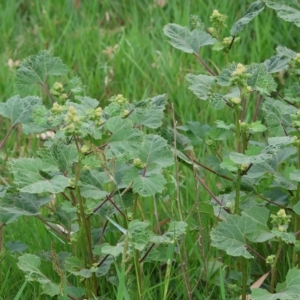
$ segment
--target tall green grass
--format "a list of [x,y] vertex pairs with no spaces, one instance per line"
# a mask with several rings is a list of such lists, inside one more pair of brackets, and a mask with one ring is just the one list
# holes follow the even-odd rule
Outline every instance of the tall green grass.
[[[185,75],[190,72],[197,73],[203,71],[201,65],[191,56],[176,50],[167,43],[162,31],[163,26],[172,22],[187,26],[191,14],[199,15],[206,24],[213,9],[218,9],[221,13],[228,14],[228,27],[243,14],[251,1],[238,1],[170,0],[162,7],[149,0],[91,0],[87,1],[35,0],[0,1],[0,62],[1,66],[0,79],[0,101],[4,101],[15,94],[14,87],[14,74],[17,67],[9,67],[8,62],[10,58],[14,61],[20,60],[43,49],[49,49],[55,56],[59,56],[70,68],[70,76],[75,75],[81,77],[86,89],[86,94],[99,100],[104,105],[112,95],[122,93],[126,98],[135,100],[167,92],[170,102],[174,103],[175,116],[179,125],[191,120],[208,124],[219,117],[188,90],[185,81]],[[209,280],[215,268],[208,263],[219,255],[207,245],[209,228],[213,225],[213,217],[203,202],[208,199],[203,190],[196,183],[189,168],[179,165],[178,182],[182,217],[173,203],[174,192],[173,185],[167,186],[166,199],[154,199],[143,207],[145,215],[155,224],[156,220],[153,213],[157,209],[160,220],[170,217],[171,211],[176,219],[182,218],[188,222],[189,230],[185,239],[188,260],[187,273],[191,282],[198,285],[194,291],[195,299],[208,299],[211,291],[219,289],[221,300],[226,298],[222,268],[217,270],[219,274],[219,286]],[[287,22],[279,22],[272,11],[268,10],[259,15],[240,35],[241,40],[235,44],[229,58],[245,64],[252,62],[260,62],[274,55],[276,46],[282,44],[292,49],[297,49],[297,29]],[[29,253],[45,249],[50,250],[53,242],[57,252],[67,247],[48,232],[38,220],[24,218],[4,229],[4,241],[17,240],[27,244]],[[0,299],[48,299],[40,291],[38,285],[25,282],[23,275],[16,266],[17,256],[7,255],[0,267]],[[26,138],[16,131],[10,138],[0,157],[0,183],[11,180],[4,168],[8,155],[30,155],[35,152],[37,141],[33,138]],[[164,273],[159,271],[163,266],[146,266],[144,282],[146,299],[161,299],[164,292]],[[178,261],[176,266],[172,266],[168,299],[186,299],[184,281],[178,273],[180,269]],[[225,61],[221,54],[205,48],[200,53],[210,66],[225,67]],[[218,190],[218,185],[224,187],[225,182],[212,182],[216,178],[201,171],[200,175]],[[0,119],[0,141],[8,128],[5,120]],[[167,109],[167,124],[172,125],[171,109]],[[170,182],[176,181],[174,170],[167,174]],[[45,267],[45,272],[53,273],[50,265]],[[204,152],[200,150],[197,154],[200,161]],[[119,270],[120,279],[123,271]]]

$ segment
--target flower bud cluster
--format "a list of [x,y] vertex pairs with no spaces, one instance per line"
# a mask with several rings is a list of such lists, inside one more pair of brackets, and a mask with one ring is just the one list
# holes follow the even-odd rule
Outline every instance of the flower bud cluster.
[[67,135],[73,135],[71,134],[81,135],[81,130],[82,120],[81,122],[80,117],[77,116],[77,113],[74,107],[75,106],[70,106],[68,112],[66,116],[65,121],[67,125],[65,129]]
[[118,96],[113,96],[109,101],[113,103],[116,103],[122,106],[128,103],[128,100],[121,94],[116,95]]
[[54,102],[51,111],[54,115],[57,115],[65,111],[66,109],[66,107],[58,104],[57,102]]
[[286,213],[284,209],[280,209],[277,213],[276,215],[272,214],[270,216],[272,220],[271,223],[275,226],[277,227],[280,232],[286,232],[289,224],[291,220],[291,216],[290,215],[286,215]]
[[146,164],[142,162],[140,158],[135,158],[133,162],[134,166],[138,169],[142,169],[146,167]]
[[55,82],[51,90],[50,89],[51,94],[57,97],[59,97],[60,100],[64,101],[68,98],[67,94],[66,94],[62,83],[59,82]]
[[227,17],[226,15],[220,14],[218,10],[213,10],[213,12],[209,19],[213,26],[217,28],[222,27],[226,28],[225,20],[226,22]]
[[247,85],[247,80],[250,76],[250,74],[246,72],[246,66],[240,63],[238,63],[236,69],[232,72],[231,76],[230,81],[231,86],[238,86],[242,88],[243,93],[248,93],[251,91],[251,87]]
[[129,115],[130,111],[126,109],[121,113],[121,117],[124,118],[125,118]]
[[99,107],[93,110],[91,110],[88,112],[89,118],[92,121],[94,121],[96,126],[100,126],[103,122],[102,121],[102,117],[101,119],[103,111],[101,107]]
[[232,104],[239,105],[241,102],[241,98],[237,97],[233,97],[235,98],[231,98],[230,100]]
[[296,114],[292,114],[290,115],[292,120],[292,125],[296,128],[300,128],[300,110],[298,110]]
[[191,15],[190,17],[192,26],[195,28],[200,28],[201,30],[204,26],[200,18],[198,17],[200,16],[195,15]]
[[291,74],[295,76],[299,76],[300,74],[300,53],[298,53],[289,63],[289,69]]
[[275,257],[275,255],[269,255],[266,259],[266,263],[269,264],[273,264]]
[[229,37],[225,37],[222,42],[223,47],[224,45],[223,52],[224,50],[227,54],[229,52],[229,48],[232,43],[233,39],[233,37],[231,36]]
[[213,37],[217,38],[218,36],[217,35],[217,31],[215,27],[209,27],[208,30],[209,32],[212,36]]

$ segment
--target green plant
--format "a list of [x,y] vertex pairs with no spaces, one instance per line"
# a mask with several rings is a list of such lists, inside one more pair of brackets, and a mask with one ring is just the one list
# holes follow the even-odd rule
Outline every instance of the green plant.
[[[171,263],[175,249],[174,243],[185,233],[186,222],[172,220],[164,234],[158,235],[149,229],[151,223],[144,219],[141,205],[141,201],[151,201],[152,196],[162,194],[166,182],[163,172],[165,168],[174,165],[174,155],[172,149],[161,136],[149,132],[160,127],[167,99],[165,94],[135,102],[130,102],[120,94],[112,97],[106,107],[101,108],[98,101],[89,97],[80,95],[84,89],[80,79],[76,77],[70,80],[53,81],[53,76],[64,76],[68,69],[59,58],[53,56],[45,50],[21,62],[16,74],[16,87],[21,95],[38,94],[42,96],[15,96],[0,104],[0,115],[10,119],[10,128],[0,145],[0,149],[4,147],[12,131],[18,126],[22,125],[22,131],[27,135],[48,132],[53,133],[39,147],[35,157],[26,157],[10,158],[8,168],[13,177],[13,184],[1,184],[0,221],[0,235],[3,236],[4,227],[22,216],[34,217],[41,221],[54,235],[51,249],[41,249],[40,253],[27,253],[18,257],[18,266],[25,274],[26,282],[37,281],[41,286],[44,294],[61,299],[80,299],[85,296],[91,299],[105,299],[99,295],[111,297],[116,294],[118,299],[122,299],[123,295],[137,299],[144,299],[143,278],[143,264],[148,261],[168,262],[167,279],[170,274]],[[4,247],[23,252],[25,246],[17,242],[9,246],[0,238],[1,260],[5,259],[6,253]],[[49,277],[43,271],[42,260],[51,263],[55,275]],[[57,243],[63,243],[65,251],[57,252]],[[111,291],[100,282],[111,282]],[[165,284],[165,297],[166,297],[169,284]]]
[[[172,46],[184,52],[193,54],[202,66],[206,74],[188,74],[186,78],[189,84],[189,89],[201,100],[207,101],[211,107],[222,112],[226,119],[214,121],[213,125],[189,122],[183,126],[178,126],[177,130],[190,140],[185,139],[177,153],[193,170],[195,178],[210,195],[217,223],[210,233],[211,245],[220,250],[226,251],[226,255],[218,253],[220,266],[228,265],[227,272],[215,275],[215,284],[220,285],[225,282],[228,298],[235,299],[241,296],[244,300],[250,291],[249,286],[256,278],[250,274],[257,272],[263,274],[270,271],[270,281],[266,283],[266,289],[253,289],[251,299],[299,299],[300,254],[299,250],[300,216],[300,124],[299,95],[300,54],[282,46],[276,48],[277,54],[261,63],[253,63],[246,65],[241,62],[230,62],[232,47],[239,47],[237,34],[256,16],[267,7],[275,10],[280,18],[299,26],[300,10],[297,1],[258,0],[252,3],[242,18],[232,25],[229,36],[227,31],[226,16],[215,9],[209,19],[211,25],[206,27],[199,17],[192,16],[193,31],[177,24],[169,24],[164,27],[164,32]],[[208,45],[213,45],[212,50],[217,51],[224,57],[224,65],[208,64],[199,53],[201,48]],[[199,174],[199,167],[216,175],[222,187],[218,195],[214,192],[215,186],[208,186]],[[277,91],[277,84],[272,74],[284,71],[289,75],[289,87],[285,88],[284,95]],[[207,156],[202,158],[200,162],[195,159],[198,148],[205,149]],[[275,295],[275,286],[281,279],[278,274],[282,277],[286,275],[286,282],[277,284]],[[207,294],[213,299],[218,296],[212,294]],[[209,255],[207,250],[202,257]],[[260,263],[253,260],[256,256]]]

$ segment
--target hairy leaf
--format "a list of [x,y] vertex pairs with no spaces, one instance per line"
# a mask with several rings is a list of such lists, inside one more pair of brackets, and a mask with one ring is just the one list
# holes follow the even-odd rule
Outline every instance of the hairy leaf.
[[284,300],[299,299],[300,289],[300,272],[297,268],[293,268],[288,271],[285,282],[277,284],[276,289],[276,293],[274,294],[269,293],[266,289],[252,289],[251,299],[254,300],[279,300],[277,299]]
[[274,235],[268,227],[267,224],[269,217],[269,212],[267,208],[263,207],[253,207],[244,211],[243,210],[242,215],[248,218],[250,223],[251,221],[256,227],[254,231],[250,234],[247,235],[247,237],[250,241],[255,242],[264,242],[273,238],[275,236]]
[[39,215],[40,213],[39,208],[45,204],[50,202],[52,198],[48,197],[39,197],[35,195],[28,193],[19,193],[17,194],[8,194],[1,200],[0,204],[3,211],[14,214],[18,216],[22,215],[29,216]]
[[277,100],[267,97],[264,102],[262,108],[263,110],[266,114],[266,120],[270,130],[274,135],[278,136],[282,136],[285,134],[284,129],[289,126],[291,126],[291,120],[289,115],[292,114],[296,114],[298,110],[294,107]]
[[279,17],[286,21],[294,23],[296,26],[300,27],[300,10],[298,1],[294,0],[266,0],[265,3],[267,6],[275,10],[276,10],[278,17]]
[[143,141],[143,134],[140,130],[133,128],[133,124],[127,119],[123,119],[117,116],[109,119],[105,125],[105,128],[112,133],[112,135],[108,143],[110,149],[106,151],[107,158],[122,158],[125,154],[130,157],[135,158],[139,149],[142,145]]
[[96,200],[100,200],[105,197],[107,193],[103,188],[103,184],[110,181],[111,180],[108,175],[104,172],[100,172],[96,170],[86,170],[81,172],[81,176],[80,178],[82,183],[81,192],[82,196],[83,196],[87,198],[91,198]]
[[248,156],[244,154],[235,152],[231,152],[229,155],[230,158],[234,163],[239,164],[256,164],[261,163],[266,161],[272,157],[272,155],[267,153],[261,153],[257,155],[249,156]]
[[149,134],[151,135],[146,135],[144,143],[138,154],[138,156],[141,160],[142,162],[146,164],[146,168],[152,165],[153,164],[160,166],[162,168],[167,167],[173,165],[174,161],[173,153],[172,152],[167,144],[167,141],[161,137],[157,135],[155,135]]
[[269,59],[265,60],[263,64],[264,64],[268,73],[276,73],[282,70],[284,70],[288,68],[288,63],[290,60],[290,58],[286,57],[283,55],[275,55],[277,56],[273,56]]
[[244,216],[232,215],[228,215],[227,220],[223,222],[221,222],[212,230],[210,234],[213,246],[219,249],[226,251],[227,254],[233,256],[242,256],[249,259],[254,257],[246,250],[247,243],[246,239],[246,235],[252,234],[256,228],[256,224],[254,223],[248,218]]
[[20,158],[18,159],[12,159],[10,162],[10,167],[12,172],[14,176],[14,181],[18,186],[22,192],[33,193],[41,193],[45,192],[56,193],[63,192],[66,187],[70,185],[68,178],[62,175],[48,175],[46,172],[42,171],[50,166],[46,164],[39,159],[27,158]]
[[57,57],[53,57],[48,51],[43,50],[36,55],[28,57],[26,60],[22,61],[17,71],[16,78],[16,86],[19,92],[23,94],[30,94],[30,93],[35,85],[44,85],[45,81],[49,75],[56,76],[65,75],[67,71],[67,67],[63,63],[61,59]]
[[247,67],[247,73],[250,73],[251,75],[248,79],[247,84],[253,88],[251,89],[258,90],[261,94],[265,95],[269,95],[268,94],[276,89],[277,85],[272,76],[268,73],[266,68],[264,64],[251,64],[251,65]]
[[51,148],[43,148],[39,153],[43,162],[50,164],[48,165],[53,165],[58,167],[58,168],[63,174],[67,174],[71,167],[74,162],[78,162],[78,153],[76,148],[75,145],[69,144],[71,145],[67,145],[60,141],[56,141],[49,147]]
[[265,127],[262,123],[261,125],[261,121],[257,121],[252,123],[249,125],[249,132],[253,134],[253,133],[262,132],[266,131],[267,130],[266,125]]
[[169,38],[169,43],[174,47],[184,52],[189,53],[194,53],[198,54],[200,47],[213,44],[217,41],[215,38],[211,37],[211,35],[197,28],[192,31],[190,31],[187,27],[183,27],[177,24],[167,24],[163,29],[164,34]]
[[42,288],[44,294],[48,295],[51,297],[53,297],[60,294],[60,286],[54,283],[40,271],[41,262],[40,258],[35,255],[31,254],[24,254],[18,258],[19,262],[18,263],[18,267],[24,272],[26,280],[31,281],[35,281],[39,282]]
[[148,228],[150,224],[147,220],[143,222],[138,220],[133,220],[129,223],[128,228],[129,238],[134,248],[140,251],[144,250],[147,245],[149,242],[150,232]]
[[208,98],[208,92],[212,92],[212,86],[215,82],[215,78],[212,76],[204,75],[200,74],[200,75],[187,74],[186,79],[189,83],[189,88],[199,99],[203,100],[207,100]]
[[225,69],[223,69],[217,78],[217,83],[222,86],[229,86],[230,84],[230,79],[232,75],[232,73],[236,70],[237,64],[233,62]]
[[284,46],[278,46],[276,49],[276,50],[278,54],[279,55],[280,55],[290,58],[290,59],[295,57],[297,54],[297,53],[290,49]]
[[235,35],[241,31],[243,29],[244,25],[248,24],[251,20],[261,12],[264,8],[264,3],[261,1],[259,0],[252,3],[245,13],[243,17],[236,22],[231,29],[230,32],[231,35]]
[[166,183],[166,181],[163,175],[159,174],[151,174],[150,176],[146,177],[140,176],[134,179],[132,188],[134,192],[139,194],[144,197],[155,195],[157,193],[161,193],[163,190],[164,186]]
[[11,126],[15,126],[15,125],[20,123],[23,124],[28,124],[33,121],[32,120],[32,114],[35,108],[42,103],[41,99],[39,97],[29,96],[22,98],[18,95],[8,99],[5,103],[0,103],[0,115],[4,117],[9,118],[11,121]]
[[[164,95],[159,95],[148,100],[147,101],[141,101],[135,104],[135,108],[132,108],[132,113],[130,113],[128,118],[132,121],[135,127],[138,127],[143,125],[152,128],[157,128],[162,125],[163,113],[165,106],[167,102],[167,97],[164,93]],[[146,104],[144,106],[143,102]]]

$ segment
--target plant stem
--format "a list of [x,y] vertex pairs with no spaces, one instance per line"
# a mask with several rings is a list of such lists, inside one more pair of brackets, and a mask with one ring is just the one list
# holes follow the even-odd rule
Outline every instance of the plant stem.
[[273,293],[274,293],[275,282],[276,278],[276,266],[278,259],[280,255],[281,249],[282,251],[283,243],[281,239],[279,242],[279,243],[276,255],[273,262],[271,270],[271,281],[270,292]]
[[242,176],[241,171],[239,171],[237,179],[236,188],[235,206],[234,214],[235,213],[236,215],[240,215],[239,207],[240,201],[240,194],[241,180]]
[[6,134],[4,138],[0,143],[0,151],[1,149],[4,145],[10,134],[14,127],[15,126],[11,126]]
[[134,259],[135,271],[137,279],[138,296],[138,300],[142,300],[142,281],[141,270],[141,266],[139,262],[139,253],[137,249],[134,249]]
[[247,268],[248,263],[246,259],[247,258],[241,257],[241,258],[242,275],[242,300],[246,300],[247,298]]
[[[180,187],[179,178],[179,169],[177,157],[177,149],[176,144],[177,146],[176,135],[176,124],[174,108],[173,102],[171,106],[172,112],[173,129],[174,135],[174,141],[175,163],[175,167],[176,189],[176,197],[177,207],[179,215],[181,221],[183,221],[183,216],[181,207],[180,194],[179,185]],[[192,295],[190,281],[189,275],[187,271],[188,261],[187,255],[186,244],[184,240],[182,244],[183,253],[179,252],[180,259],[181,263],[181,270],[189,300],[192,300]],[[178,242],[178,246],[179,248],[179,244]]]
[[237,104],[235,107],[235,115],[236,131],[236,148],[238,153],[241,153],[241,136],[240,119],[240,114],[239,107]]
[[[292,263],[295,268],[297,262],[298,266],[299,268],[300,266],[300,255],[299,251],[297,254],[295,247],[294,246],[293,254]],[[298,214],[294,213],[293,218],[294,216],[294,232],[298,232],[300,229],[300,217]],[[297,204],[300,200],[300,182],[298,182],[297,187],[296,193],[294,201],[294,204]],[[298,169],[300,169],[300,145],[298,145],[297,150],[298,165]],[[296,238],[298,241],[300,238],[299,234]]]

